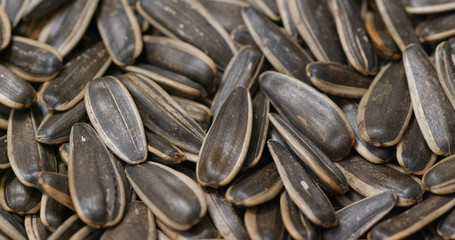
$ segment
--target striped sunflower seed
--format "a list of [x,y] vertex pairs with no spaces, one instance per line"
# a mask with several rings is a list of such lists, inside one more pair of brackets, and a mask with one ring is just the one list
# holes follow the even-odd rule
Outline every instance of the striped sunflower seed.
[[0,129],[2,129],[6,130],[8,126],[9,114],[10,116],[11,109],[2,104],[0,104]]
[[280,207],[282,219],[284,225],[289,234],[295,239],[302,240],[306,239],[311,240],[315,240],[320,239],[320,235],[318,230],[313,226],[305,215],[304,215],[290,198],[288,193],[284,190],[280,198]]
[[51,13],[60,8],[66,4],[67,4],[71,1],[69,0],[31,0],[27,5],[26,9],[22,17],[24,21],[31,21],[39,19],[49,15]]
[[435,1],[431,0],[407,0],[406,3],[405,8],[407,12],[414,14],[425,14],[442,12],[454,10],[455,8],[455,4],[453,1],[449,0],[439,0]]
[[253,208],[248,208],[245,213],[244,218],[246,228],[251,239],[272,239],[281,240],[287,239],[287,233],[284,227],[282,220],[280,209],[280,204],[278,199],[273,200]]
[[454,108],[455,104],[455,62],[453,57],[455,54],[455,37],[448,40],[439,44],[435,51],[435,67],[438,75],[439,81],[448,99]]
[[455,183],[454,185],[455,180],[453,171],[455,164],[455,156],[450,156],[440,161],[430,168],[423,176],[422,180],[426,188],[430,191],[436,194],[449,194],[455,192]]
[[60,144],[59,150],[59,154],[60,158],[65,165],[68,165],[69,148],[69,142],[67,142],[65,143],[61,145]]
[[0,104],[7,106],[8,108],[19,109],[27,108],[36,101],[37,95],[35,90],[32,85],[14,73],[6,67],[0,64],[0,72],[1,70],[0,79],[0,83],[2,87],[0,89]]
[[0,230],[8,236],[13,239],[23,240],[27,239],[27,235],[28,235],[24,227],[11,213],[7,212],[4,208],[0,207]]
[[334,200],[339,204],[341,208],[343,208],[353,204],[365,198],[365,197],[354,190],[355,189],[350,188],[349,191],[344,194],[338,194],[334,196]]
[[152,153],[151,159],[157,162],[168,165],[178,164],[179,163],[186,160],[186,157],[182,151],[173,145],[164,137],[154,133],[150,131],[146,131],[147,147],[148,151]]
[[41,193],[38,189],[25,186],[19,180],[10,169],[7,172],[3,173],[0,182],[0,206],[7,211],[12,212],[23,215],[24,214],[33,214],[38,212],[40,208]]
[[242,24],[237,27],[230,33],[230,37],[234,42],[234,43],[240,47],[243,46],[250,45],[256,47],[257,47],[256,43],[255,42],[251,36],[246,26]]
[[24,12],[26,8],[29,4],[31,0],[1,0],[1,5],[7,14],[8,15],[11,27],[14,28],[18,23],[22,17]]
[[365,15],[365,27],[368,34],[376,50],[376,52],[381,58],[393,60],[399,60],[401,56],[401,53],[394,41],[392,37],[378,12],[374,11],[368,11]]
[[245,1],[241,0],[198,0],[218,22],[229,32],[230,32],[243,23],[242,19],[241,14],[242,9],[251,5]]
[[6,169],[10,168],[11,165],[8,158],[7,147],[7,135],[3,135],[5,136],[0,137],[0,169]]
[[41,221],[39,215],[40,214],[34,214],[32,215],[26,215],[25,217],[24,224],[27,234],[28,239],[31,240],[43,240],[47,239],[51,232],[48,231],[46,227]]
[[41,223],[48,229],[53,233],[59,226],[63,224],[65,220],[69,218],[74,212],[70,210],[51,197],[44,193],[42,196],[39,216]]
[[276,2],[281,20],[284,28],[289,35],[299,40],[299,33],[297,29],[296,24],[293,19],[291,14],[291,10],[289,0],[277,0]]
[[278,7],[275,0],[249,0],[252,4],[254,6],[261,12],[263,13],[269,18],[274,21],[279,21],[280,19],[280,17]]
[[70,217],[53,233],[49,236],[48,240],[71,239],[70,238],[71,236],[86,225],[79,218],[77,214],[75,214]]
[[455,234],[455,230],[454,226],[455,222],[455,210],[451,210],[451,212],[439,223],[437,227],[437,231],[438,235],[445,239],[449,239],[454,238]]
[[44,193],[64,206],[74,211],[74,206],[70,194],[68,182],[68,176],[64,174],[45,171],[42,171],[38,174],[39,178],[39,189]]
[[415,30],[416,34],[421,42],[428,41],[440,41],[448,38],[455,35],[455,29],[454,31],[455,26],[454,21],[455,23],[455,14],[451,13],[443,15],[430,19],[423,21],[417,26]]
[[159,220],[156,221],[158,226],[163,233],[170,239],[182,240],[189,239],[214,239],[219,238],[219,234],[216,228],[207,213],[197,224],[188,230],[184,231],[178,231],[166,225]]
[[193,119],[201,128],[204,132],[206,132],[210,126],[212,117],[212,113],[208,107],[202,104],[192,100],[175,96],[171,97],[182,107],[189,117]]
[[2,50],[6,48],[10,42],[11,40],[11,25],[8,14],[7,13],[4,8],[4,5],[0,6],[0,50]]

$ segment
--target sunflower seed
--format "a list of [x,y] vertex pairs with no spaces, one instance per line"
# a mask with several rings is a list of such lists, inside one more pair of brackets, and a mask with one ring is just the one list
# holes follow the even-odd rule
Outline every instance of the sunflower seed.
[[40,208],[41,193],[38,189],[34,188],[28,187],[22,184],[12,171],[9,170],[3,174],[0,180],[0,206],[4,209],[10,212],[14,212],[20,214],[33,214],[38,212]]
[[293,19],[291,14],[290,1],[288,0],[277,0],[276,2],[279,12],[280,17],[284,28],[288,34],[298,40],[300,40],[299,37],[299,33],[297,29],[296,24]]
[[152,160],[156,161],[163,164],[170,165],[177,164],[181,162],[186,160],[184,153],[179,149],[173,145],[164,137],[154,133],[150,131],[146,131],[147,147],[148,151],[154,154],[151,156]]
[[101,235],[104,233],[104,229],[96,229],[89,226],[84,226],[84,227],[80,229],[71,236],[70,240],[96,240],[100,239]]
[[43,225],[53,233],[59,226],[63,224],[65,220],[69,218],[73,213],[73,211],[71,211],[67,208],[54,199],[50,197],[44,193],[41,200],[40,214],[40,218]]
[[48,240],[71,239],[69,238],[80,229],[84,227],[86,225],[79,218],[77,214],[75,214],[70,217],[53,233],[49,236]]
[[122,66],[132,64],[142,51],[143,46],[140,27],[132,9],[128,4],[126,0],[101,0],[99,13],[97,17],[97,25],[102,39],[113,61],[117,65]]
[[233,30],[239,25],[243,24],[241,14],[242,8],[248,7],[250,3],[240,0],[198,0],[220,24],[229,32]]
[[34,82],[41,82],[48,81],[54,78],[62,67],[62,58],[58,52],[55,49],[48,45],[31,39],[19,36],[13,36],[10,45],[5,51],[4,59],[8,62],[7,66],[16,74],[26,80]]
[[[90,82],[85,95],[85,102],[87,113],[93,125],[103,142],[113,153],[126,162],[132,164],[137,164],[145,161],[147,154],[147,149],[145,133],[140,115],[137,107],[127,89],[118,78],[110,76],[106,76],[94,80]],[[117,136],[128,136],[120,138]]]
[[285,116],[295,127],[295,128],[312,141],[333,160],[339,160],[348,154],[354,143],[354,133],[342,111],[327,97],[308,85],[288,76],[274,72],[265,72],[260,77],[260,83],[261,89],[271,102],[280,115]]
[[187,230],[192,226],[198,223],[205,214],[207,209],[206,203],[202,189],[197,183],[187,176],[162,164],[151,162],[147,162],[140,165],[128,165],[125,170],[129,181],[137,194],[157,218],[167,225],[171,226],[177,230]]
[[455,25],[454,23],[455,19],[455,13],[450,13],[444,15],[438,16],[432,19],[425,20],[418,25],[415,30],[416,34],[421,42],[428,41],[438,41],[443,40],[455,35],[455,29],[454,31]]
[[37,98],[36,92],[32,85],[27,82],[15,74],[5,66],[0,65],[0,83],[2,87],[0,90],[0,104],[4,105],[10,108],[17,109],[28,108],[31,104],[35,102]]
[[13,239],[23,240],[27,239],[27,233],[23,225],[10,213],[1,207],[0,208],[0,230],[6,234],[8,236]]
[[157,224],[159,228],[163,231],[165,235],[169,237],[169,239],[183,240],[188,239],[214,239],[219,237],[218,232],[207,213],[195,226],[186,231],[177,231],[166,225],[159,220],[157,220]]
[[336,164],[346,177],[350,187],[362,195],[368,197],[376,195],[382,192],[392,190],[396,192],[398,197],[397,198],[396,206],[410,206],[420,201],[424,192],[423,185],[420,180],[391,167],[391,165],[379,165],[371,163],[359,156],[353,155],[337,163]]
[[437,227],[437,233],[444,239],[453,239],[455,235],[454,220],[455,222],[455,210],[452,209],[450,213],[441,221],[440,222]]
[[2,104],[0,104],[0,129],[2,129],[6,130],[8,125],[9,113],[10,115],[11,109]]
[[239,45],[239,47],[249,45],[256,47],[257,47],[256,43],[255,42],[252,38],[246,26],[244,25],[240,25],[237,27],[231,32],[230,37],[234,42],[237,45]]
[[11,24],[8,15],[3,6],[0,6],[0,50],[2,50],[6,48],[10,42],[11,40]]
[[68,165],[69,148],[69,142],[67,142],[65,143],[61,145],[60,144],[59,150],[59,154],[60,158],[64,164]]
[[22,17],[24,21],[31,21],[39,19],[44,17],[48,15],[71,1],[69,0],[31,0],[28,4],[24,13]]
[[274,21],[279,21],[280,19],[279,11],[277,6],[276,1],[272,0],[249,0],[247,1],[251,2],[254,7],[264,14],[269,18]]
[[273,199],[281,192],[283,185],[275,165],[271,162],[266,165],[258,169],[247,172],[242,176],[235,180],[226,191],[226,199],[237,206],[248,207],[252,207],[257,206]]
[[226,99],[220,109],[212,124],[202,145],[199,155],[199,159],[196,166],[196,172],[199,183],[203,186],[209,186],[215,188],[227,185],[237,174],[242,166],[246,156],[250,142],[251,136],[253,118],[251,97],[247,89],[239,87],[234,89]]
[[365,15],[365,27],[368,34],[376,50],[376,53],[382,58],[390,60],[399,60],[401,56],[401,53],[394,41],[378,12],[374,11],[368,11]]
[[437,47],[435,51],[435,67],[438,75],[439,81],[448,99],[453,106],[455,106],[455,63],[454,59],[455,51],[455,37],[447,41],[440,43]]
[[454,176],[453,171],[455,164],[455,156],[450,156],[440,161],[430,168],[423,176],[422,180],[426,188],[430,191],[436,194],[449,194],[455,192],[455,186],[454,184],[455,180]]
[[24,12],[30,1],[31,0],[1,0],[1,4],[8,16],[10,21],[11,27],[14,28],[20,20],[22,17]]
[[349,98],[361,98],[367,90],[371,83],[372,79],[355,71],[346,65],[330,62],[315,62],[307,65],[306,68],[307,74],[313,85],[322,91],[337,96]]
[[76,45],[83,36],[94,14],[99,1],[100,0],[75,0],[61,8],[46,24],[40,33],[38,41],[46,43],[50,45],[60,53],[62,57],[65,57]]
[[279,201],[276,199],[253,208],[248,208],[245,213],[244,218],[246,228],[251,239],[275,239],[277,240],[286,239],[287,233],[284,227],[281,216],[280,209]]
[[295,239],[300,240],[308,239],[309,240],[313,240],[320,239],[320,235],[318,230],[311,224],[306,216],[302,214],[302,213],[299,209],[290,198],[287,192],[285,191],[281,194],[280,201],[280,207],[282,219],[284,225],[289,234]]
[[335,201],[343,208],[355,203],[365,198],[365,197],[354,190],[355,189],[350,188],[349,191],[344,194],[336,194],[334,197]]
[[431,0],[407,0],[406,3],[405,8],[407,12],[415,14],[425,14],[442,12],[449,11],[455,9],[455,4],[453,1],[449,0],[439,0],[435,1]]
[[0,169],[7,169],[11,167],[10,163],[8,159],[7,148],[7,135],[3,135],[5,136],[0,137]]
[[42,171],[38,174],[39,178],[39,189],[44,193],[64,206],[74,211],[74,207],[73,202],[70,195],[67,175],[52,172]]
[[454,153],[455,147],[455,122],[452,117],[455,115],[455,110],[446,96],[440,83],[436,72],[423,49],[415,44],[407,47],[403,55],[403,60],[415,116],[424,137],[428,145],[433,152],[439,155],[446,155]]
[[201,128],[202,130],[206,132],[211,124],[212,114],[209,108],[204,105],[189,99],[174,96],[171,97],[184,109],[188,116],[194,120]]
[[224,69],[235,52],[235,47],[228,34],[218,21],[214,19],[206,9],[196,0],[182,0],[174,1],[160,0],[156,1],[148,0],[137,2],[137,8],[140,14],[150,22],[154,27],[167,36],[180,39],[191,44],[206,53],[217,65],[220,69]]
[[387,191],[371,197],[366,198],[338,211],[337,214],[339,220],[339,224],[334,228],[328,229],[323,231],[322,238],[327,240],[334,239],[358,239],[376,223],[382,219],[394,206],[397,194],[392,191]]
[[410,95],[402,62],[394,62],[381,69],[367,91],[362,98],[359,104],[357,117],[358,131],[360,137],[367,142],[371,143],[376,146],[392,146],[397,144],[402,137],[408,125],[412,115],[412,108]]
[[[118,224],[123,215],[126,202],[125,197],[125,190],[115,162],[115,158],[103,144],[93,128],[89,125],[85,123],[79,123],[72,127],[70,138],[70,150],[68,170],[68,182],[70,194],[76,211],[81,220],[92,227],[97,228],[112,226]],[[90,168],[85,167],[90,165]]]
[[46,229],[46,226],[42,223],[38,214],[34,214],[32,215],[26,215],[25,218],[24,223],[27,234],[28,239],[33,240],[46,240],[51,233]]

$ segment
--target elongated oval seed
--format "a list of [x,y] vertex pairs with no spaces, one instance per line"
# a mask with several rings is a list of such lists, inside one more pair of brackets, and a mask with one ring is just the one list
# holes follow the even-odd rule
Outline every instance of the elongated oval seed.
[[312,141],[333,160],[340,160],[349,153],[351,148],[354,144],[354,133],[341,109],[327,97],[310,86],[291,77],[281,74],[273,72],[266,72],[261,75],[260,80],[261,89],[271,101],[276,110],[283,116],[287,118],[297,129]]
[[304,49],[283,30],[257,11],[252,7],[244,8],[242,15],[246,26],[252,37],[272,66],[280,72],[294,77],[309,84],[311,83],[307,78],[304,66],[305,66],[312,61],[311,57],[306,53]]
[[359,103],[357,118],[359,136],[364,140],[376,146],[392,146],[397,144],[401,139],[408,125],[412,115],[412,108],[410,95],[402,62],[395,62],[386,66],[380,71]]
[[166,0],[146,0],[137,2],[137,8],[140,14],[146,18],[151,24],[161,32],[170,37],[177,38],[189,43],[200,49],[213,59],[219,68],[224,69],[235,52],[235,48],[226,31],[210,14],[200,3],[195,0],[170,1]]
[[166,166],[158,163],[151,162],[147,162],[137,166],[129,165],[125,169],[128,179],[136,193],[152,212],[155,216],[166,224],[178,230],[187,230],[192,226],[199,222],[201,218],[206,214],[207,207],[203,192],[200,186],[189,177]]
[[207,131],[211,123],[212,115],[210,109],[206,106],[198,102],[188,99],[175,96],[171,97],[183,108],[190,118],[191,118],[200,126],[202,130]]
[[438,1],[430,0],[408,0],[410,1],[406,1],[406,3],[405,8],[407,12],[415,14],[422,14],[435,13],[447,11],[451,11],[451,10],[455,9],[455,4],[453,1],[449,0],[436,0]]
[[51,13],[61,7],[65,4],[69,2],[69,0],[51,0],[45,1],[39,0],[33,1],[35,0],[31,0],[27,5],[26,9],[22,17],[25,21],[29,21],[41,19],[45,16]]
[[70,217],[53,233],[49,236],[48,240],[68,239],[75,233],[80,229],[86,226],[83,221],[80,220],[77,214],[75,214]]
[[7,14],[9,18],[11,27],[14,28],[20,20],[22,17],[24,12],[30,1],[31,0],[4,0],[1,2],[3,8]]
[[107,76],[91,81],[85,95],[85,102],[87,113],[94,127],[107,147],[120,158],[126,162],[132,164],[137,164],[145,161],[147,154],[147,150],[145,133],[139,112],[131,96],[125,86],[117,79],[111,76]]
[[224,102],[213,122],[201,147],[199,155],[199,159],[196,166],[196,171],[198,182],[203,186],[209,186],[215,188],[225,185],[232,181],[239,171],[242,166],[246,156],[250,142],[252,127],[252,104],[249,92],[245,88],[239,87],[232,92]]
[[35,214],[31,215],[26,215],[24,222],[25,228],[27,232],[27,235],[28,239],[33,240],[42,240],[47,239],[50,234],[51,234],[46,227],[41,221],[39,215],[40,214]]
[[4,129],[6,130],[8,125],[8,121],[11,110],[11,109],[2,104],[0,104],[0,129]]
[[251,207],[257,206],[274,198],[281,192],[283,185],[275,165],[271,162],[263,167],[256,170],[247,172],[242,176],[236,179],[226,191],[226,199],[234,204],[238,206]]
[[409,45],[403,55],[403,60],[404,64],[413,107],[416,118],[423,135],[428,145],[433,152],[439,155],[448,155],[455,152],[455,120],[451,117],[455,115],[455,110],[446,96],[440,83],[436,72],[428,57],[422,48],[416,45]]
[[427,199],[398,215],[380,223],[373,227],[371,231],[368,234],[368,239],[376,240],[377,239],[401,239],[411,235],[448,211],[455,205],[455,200],[454,195],[431,195]]
[[436,47],[435,54],[435,67],[438,75],[439,81],[448,99],[452,105],[452,107],[455,106],[455,63],[454,59],[455,51],[455,37],[441,43]]
[[26,230],[22,224],[10,213],[1,207],[0,208],[0,230],[13,239],[23,240],[27,239],[27,234]]
[[147,148],[149,152],[153,153],[152,160],[165,164],[177,164],[181,162],[186,160],[186,157],[182,151],[173,145],[164,137],[154,133],[150,131],[146,131],[147,144]]
[[285,227],[288,232],[294,239],[303,240],[307,239],[308,240],[315,240],[320,239],[320,235],[318,230],[314,228],[314,226],[309,222],[308,218],[304,215],[290,198],[286,191],[283,191],[280,198],[280,207],[283,223]]
[[101,0],[100,3],[101,4],[99,13],[97,17],[97,25],[102,39],[114,63],[120,66],[123,66],[128,64],[132,64],[142,51],[143,45],[140,27],[132,9],[128,4],[126,0]]
[[74,213],[54,199],[43,193],[41,201],[40,212],[40,217],[42,224],[48,228],[52,233],[61,225]]
[[365,198],[365,197],[354,190],[355,189],[350,188],[348,192],[344,194],[338,194],[334,196],[335,201],[343,208],[353,204]]
[[367,11],[364,18],[365,20],[365,27],[368,34],[376,50],[376,53],[381,57],[385,59],[395,60],[399,60],[401,56],[401,53],[394,41],[383,21],[381,17],[377,11]]
[[428,41],[438,41],[443,40],[455,35],[455,30],[454,32],[455,24],[454,26],[455,18],[455,14],[450,13],[436,17],[433,19],[426,20],[420,23],[416,28],[416,34],[421,42]]
[[182,231],[175,230],[172,226],[168,226],[163,223],[158,219],[156,222],[160,230],[163,231],[166,236],[170,239],[182,240],[187,239],[212,239],[219,238],[220,236],[217,230],[208,214],[206,214],[197,224],[188,230]]
[[455,217],[455,211],[453,208],[450,213],[438,224],[437,231],[438,235],[439,235],[445,239],[447,239],[454,238],[455,234],[455,227],[454,229],[455,223],[454,225]]
[[68,170],[68,181],[71,198],[78,216],[88,225],[95,228],[114,226],[122,219],[125,207],[125,191],[123,183],[115,162],[116,160],[113,155],[103,144],[94,129],[89,125],[85,123],[79,123],[72,127],[70,138],[70,150]]
[[47,105],[50,110],[64,111],[68,110],[81,100],[82,100],[89,81],[102,76],[107,69],[111,62],[109,55],[102,42],[98,42],[67,62],[58,76],[50,82],[46,82],[42,87],[39,94],[40,96],[40,101]]
[[51,172],[46,171],[42,171],[38,174],[39,178],[39,189],[44,193],[58,202],[69,209],[74,210],[74,206],[70,194],[67,175]]
[[6,48],[10,42],[11,40],[11,25],[8,14],[7,13],[4,8],[4,6],[0,6],[0,50],[2,50]]
[[337,163],[336,164],[346,177],[349,183],[350,187],[359,193],[367,197],[377,195],[377,194],[385,191],[392,190],[398,194],[396,206],[410,206],[421,200],[424,191],[423,186],[419,179],[406,174],[387,165],[379,165],[371,163],[359,156],[353,155]]
[[248,208],[245,213],[244,217],[245,223],[246,228],[251,239],[274,239],[279,240],[286,239],[287,234],[282,221],[279,202],[276,198],[275,200],[268,202],[253,208]]
[[22,184],[12,171],[7,171],[5,174],[4,172],[0,181],[0,206],[7,211],[12,212],[23,215],[24,214],[33,214],[38,212],[40,208],[41,193],[38,189],[34,188],[28,187]]
[[338,221],[332,206],[327,197],[315,182],[313,181],[304,168],[285,147],[275,140],[268,140],[268,146],[271,154],[276,165],[284,186],[290,197],[303,213],[316,225],[324,227],[332,227],[337,225]]
[[276,3],[278,8],[281,20],[284,28],[289,35],[295,38],[299,39],[299,33],[297,29],[296,24],[293,19],[291,15],[290,5],[290,1],[288,0],[277,0]]
[[249,6],[249,3],[241,0],[199,0],[214,18],[229,32],[230,32],[243,23],[242,19],[241,14],[242,9]]
[[276,1],[272,0],[251,0],[250,2],[258,9],[263,13],[269,18],[274,21],[279,21],[280,19],[280,17],[277,5],[276,6]]
[[397,194],[392,191],[388,191],[359,201],[336,212],[339,219],[339,223],[336,227],[329,229],[323,231],[322,238],[328,240],[332,239],[336,240],[341,239],[358,239],[376,223],[382,219],[387,213],[391,211],[394,206]]
[[237,45],[239,45],[239,47],[249,45],[256,47],[257,47],[256,43],[255,42],[252,38],[246,26],[242,24],[243,25],[240,25],[231,32],[230,37],[234,42]]
[[449,194],[455,192],[455,180],[453,171],[455,168],[455,156],[450,156],[440,161],[429,169],[423,176],[422,180],[426,188],[430,191],[436,194]]
[[10,108],[19,109],[26,108],[36,101],[37,95],[35,89],[26,81],[15,74],[5,66],[0,65],[0,85],[2,86],[0,89],[0,103]]

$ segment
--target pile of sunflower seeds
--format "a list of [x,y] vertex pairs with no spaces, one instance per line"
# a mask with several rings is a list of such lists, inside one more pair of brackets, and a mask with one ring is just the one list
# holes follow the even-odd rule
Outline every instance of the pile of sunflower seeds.
[[2,0],[0,10],[0,233],[2,239],[356,239],[455,239],[455,88],[455,37],[455,1],[451,0]]

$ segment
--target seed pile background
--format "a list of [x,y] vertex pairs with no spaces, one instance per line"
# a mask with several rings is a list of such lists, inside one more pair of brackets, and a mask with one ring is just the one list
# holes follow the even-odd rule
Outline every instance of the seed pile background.
[[0,237],[16,239],[383,239],[455,239],[455,82],[455,32],[455,2],[451,0],[1,0],[0,13]]

